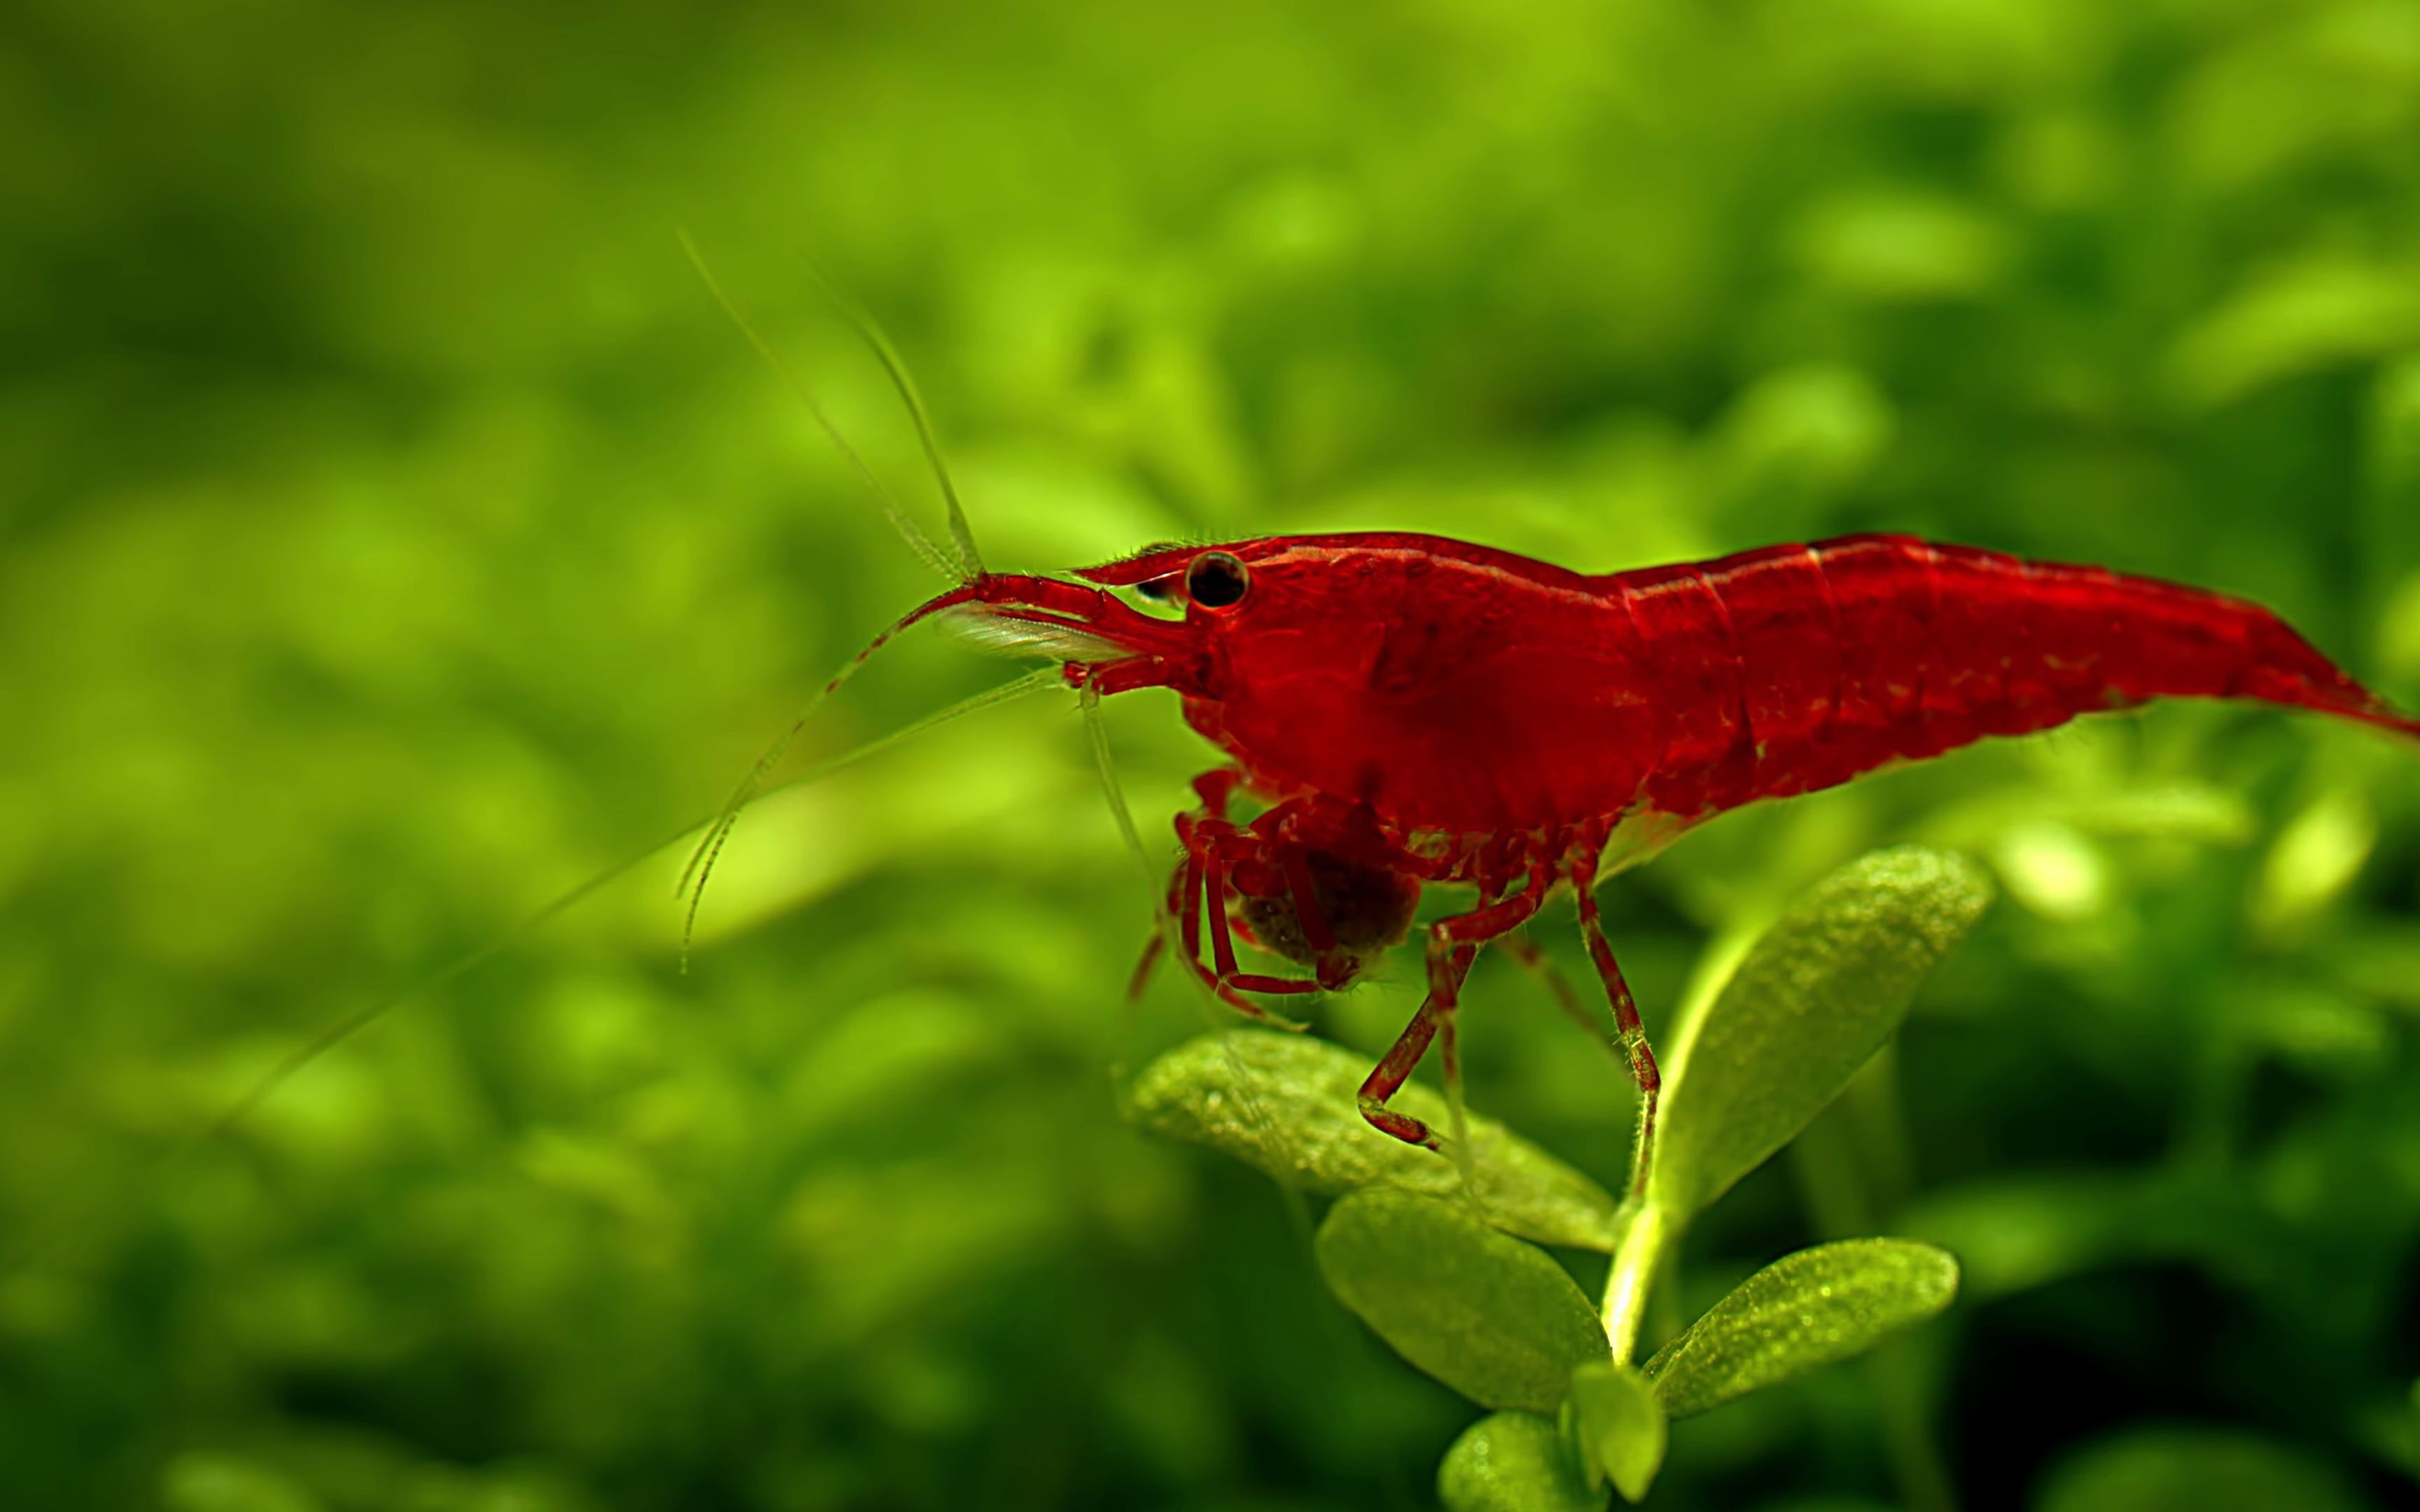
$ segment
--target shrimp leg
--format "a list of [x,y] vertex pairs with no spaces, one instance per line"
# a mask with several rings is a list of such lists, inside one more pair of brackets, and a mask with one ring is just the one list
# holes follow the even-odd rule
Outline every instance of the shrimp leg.
[[1204,870],[1204,885],[1208,902],[1208,922],[1216,973],[1213,981],[1223,996],[1254,1017],[1274,1018],[1256,1005],[1248,1005],[1233,995],[1237,990],[1277,995],[1298,995],[1321,991],[1316,981],[1242,972],[1233,949],[1231,925],[1226,907],[1227,861],[1215,839]]
[[[1375,1128],[1401,1140],[1433,1149],[1443,1149],[1439,1136],[1423,1121],[1385,1105],[1408,1078],[1433,1041],[1442,1035],[1441,1057],[1450,1105],[1458,1125],[1462,1119],[1460,1067],[1454,1021],[1460,990],[1480,948],[1517,928],[1540,910],[1551,876],[1535,871],[1522,892],[1485,903],[1472,912],[1437,921],[1430,927],[1427,950],[1429,991],[1418,1012],[1358,1091],[1362,1117]],[[1468,1177],[1466,1140],[1456,1140],[1456,1154]]]
[[[1223,880],[1214,881],[1205,876],[1217,840],[1239,835],[1227,817],[1233,792],[1247,780],[1239,768],[1224,767],[1201,774],[1192,782],[1200,806],[1176,817],[1175,827],[1184,852],[1172,871],[1164,906],[1180,928],[1180,943],[1189,967],[1225,1001],[1249,1016],[1267,1018],[1264,1012],[1237,995],[1233,987],[1202,964],[1202,918],[1205,890],[1211,910],[1223,918],[1225,906]],[[1130,977],[1125,996],[1130,1004],[1140,1000],[1166,944],[1162,930],[1155,929],[1147,939]],[[1291,987],[1257,990],[1298,991]]]
[[1622,1049],[1627,1055],[1639,1096],[1639,1112],[1629,1196],[1634,1199],[1643,1196],[1651,1161],[1661,1080],[1660,1072],[1631,993],[1605,933],[1593,891],[1595,870],[1593,861],[1584,861],[1575,866],[1570,876],[1577,895],[1581,931],[1610,1001]]
[[[1164,904],[1167,917],[1176,922],[1180,930],[1182,945],[1188,958],[1198,958],[1202,882],[1200,861],[1189,851],[1174,865]],[[1147,988],[1166,942],[1164,927],[1155,927],[1150,933],[1129,979],[1125,1000],[1130,1007],[1139,1003]]]
[[1537,978],[1554,1000],[1559,1010],[1627,1069],[1629,1060],[1618,1034],[1605,1034],[1582,1004],[1572,981],[1544,951],[1524,933],[1508,933],[1495,943],[1520,966]]
[[[1179,931],[1180,963],[1223,1002],[1243,1014],[1280,1028],[1299,1031],[1308,1026],[1272,1013],[1241,995],[1244,990],[1283,994],[1316,992],[1317,983],[1247,975],[1235,970],[1233,949],[1225,935],[1224,872],[1213,841],[1196,844],[1197,831],[1187,831],[1188,854],[1176,865],[1165,903]],[[1127,986],[1128,1003],[1139,1001],[1161,950],[1160,934],[1156,931],[1147,944]],[[1204,893],[1210,897],[1213,941],[1224,964],[1217,973],[1202,961]]]

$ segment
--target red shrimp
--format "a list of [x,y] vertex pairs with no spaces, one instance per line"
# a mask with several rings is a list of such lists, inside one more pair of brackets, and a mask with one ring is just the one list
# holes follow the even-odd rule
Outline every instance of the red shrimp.
[[[1175,821],[1183,851],[1168,893],[1187,964],[1233,1007],[1261,1014],[1249,996],[1343,987],[1373,955],[1405,938],[1421,889],[1445,883],[1476,887],[1478,905],[1428,926],[1426,999],[1359,1090],[1362,1116],[1394,1137],[1436,1149],[1437,1132],[1387,1104],[1437,1039],[1450,1091],[1459,1089],[1453,1029],[1461,989],[1479,949],[1507,937],[1567,886],[1641,1101],[1635,1180],[1644,1178],[1660,1073],[1595,904],[1594,885],[1726,810],[1834,786],[1870,769],[2170,695],[2242,699],[2319,711],[2420,738],[2420,723],[2391,710],[2264,608],[2164,581],[1886,534],[1772,547],[1709,562],[1592,576],[1452,539],[1402,532],[1267,537],[1210,548],[1160,548],[1062,579],[976,571],[901,623],[946,611],[999,642],[1059,658],[1066,683],[1103,695],[1166,687],[1228,763],[1195,781],[1201,807]],[[1302,979],[1241,970],[1236,934],[1311,967]],[[1181,619],[1145,613],[1116,590],[1181,605]],[[1264,806],[1249,823],[1228,817],[1239,792]]]

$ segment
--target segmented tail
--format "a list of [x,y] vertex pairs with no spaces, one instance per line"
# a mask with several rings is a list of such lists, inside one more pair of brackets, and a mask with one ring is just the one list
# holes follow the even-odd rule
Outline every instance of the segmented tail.
[[1891,761],[1929,758],[1985,737],[2044,730],[2084,714],[2181,696],[2252,700],[2349,718],[2420,741],[2420,721],[2387,705],[2266,608],[2226,595],[2096,567],[2044,563],[1900,535],[1866,535],[1756,550],[1714,562],[1621,574],[1609,580],[1666,675],[1674,742],[1646,783],[1651,807],[1684,817],[1830,786]]
[[2402,714],[2346,672],[2270,609],[2230,595],[2095,567],[2037,563],[1972,548],[1926,545],[1937,594],[1962,596],[1970,605],[1976,649],[2003,664],[1999,699],[2024,720],[2060,708],[2071,714],[2176,695],[2250,700],[2335,716],[2420,739],[2420,721]]

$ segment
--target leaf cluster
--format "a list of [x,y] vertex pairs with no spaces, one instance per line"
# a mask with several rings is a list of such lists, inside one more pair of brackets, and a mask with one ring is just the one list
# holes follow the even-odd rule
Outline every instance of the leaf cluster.
[[[1133,1114],[1147,1129],[1220,1149],[1306,1192],[1338,1195],[1315,1236],[1318,1268],[1335,1297],[1411,1364],[1490,1412],[1453,1443],[1439,1472],[1440,1493],[1452,1512],[1546,1512],[1602,1506],[1607,1486],[1632,1503],[1646,1497],[1664,1458],[1668,1425],[1852,1356],[1948,1306],[1958,1291],[1959,1265],[1947,1251],[1912,1239],[1870,1238],[1823,1244],[1782,1257],[1744,1281],[1642,1362],[1636,1358],[1643,1300],[1690,1220],[1809,1124],[1891,1036],[1931,971],[1983,915],[1993,890],[1979,868],[1954,853],[1912,847],[1871,853],[1817,884],[1761,936],[1676,1043],[1662,1123],[1638,1199],[1621,1205],[1577,1172],[1489,1119],[1470,1119],[1474,1181],[1463,1186],[1451,1163],[1378,1134],[1356,1114],[1358,1059],[1329,1045],[1264,1031],[1205,1036],[1158,1060],[1136,1084]],[[1593,1304],[1557,1258],[1531,1241],[1610,1256],[1604,1304]],[[1406,1111],[1430,1119],[1442,1100],[1415,1087],[1404,1091]]]

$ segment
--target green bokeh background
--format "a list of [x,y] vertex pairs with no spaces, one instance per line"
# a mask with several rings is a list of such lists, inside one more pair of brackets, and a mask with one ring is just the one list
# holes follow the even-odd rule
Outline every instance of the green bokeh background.
[[[703,818],[830,667],[936,586],[684,261],[682,225],[914,512],[939,520],[911,430],[803,271],[809,251],[890,327],[923,380],[993,563],[1055,569],[1167,540],[1348,528],[1431,529],[1599,570],[1876,527],[2175,577],[2265,599],[2383,691],[2420,699],[2420,16],[2410,0],[1423,0],[1417,4],[645,6],[14,0],[0,23],[0,1503],[220,1512],[1419,1507],[1468,1406],[1388,1356],[1320,1291],[1300,1205],[1212,1155],[1149,1143],[1118,1119],[1117,1077],[1202,1022],[1176,989],[1120,1007],[1150,892],[1109,823],[1067,697],[993,708],[751,813],[678,971],[674,849],[310,1066],[229,1134],[160,1163],[299,1043],[489,940],[566,887]],[[1680,1426],[1653,1506],[1775,1512],[1954,1505],[2093,1512],[2420,1506],[2420,758],[2378,736],[2270,713],[2191,705],[2002,743],[1712,825],[1605,897],[1652,1025],[1668,1017],[1704,954],[1863,848],[1911,837],[1973,848],[2008,893],[1872,1079],[1689,1237],[1682,1315],[1776,1254],[1838,1230],[1928,1234],[1966,1258],[1962,1304],[1902,1349]],[[1526,978],[1485,963],[1466,1015],[1474,1101],[1604,1179],[1622,1169],[1629,1093]],[[938,635],[877,661],[802,737],[803,759],[845,749],[1011,674]],[[1205,751],[1156,692],[1110,707],[1125,779],[1155,847]],[[1320,1032],[1374,1053],[1414,1004],[1411,965],[1319,1010]],[[1576,966],[1565,903],[1538,933]]]

